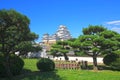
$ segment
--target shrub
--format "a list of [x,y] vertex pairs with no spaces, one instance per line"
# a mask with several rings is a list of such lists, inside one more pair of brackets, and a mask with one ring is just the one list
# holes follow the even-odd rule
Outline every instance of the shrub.
[[118,70],[120,70],[120,58],[118,54],[108,54],[110,55],[106,55],[103,60],[104,64],[108,65],[109,66],[113,69]]
[[[9,61],[10,65],[9,63],[10,67],[10,70],[13,75],[17,75],[20,74],[21,70],[22,70],[24,65],[24,61],[19,57],[13,54],[11,55],[10,56],[10,61],[9,59],[10,63]],[[6,70],[3,64],[4,64],[5,61],[4,56],[5,55],[0,55],[0,77],[6,77]]]
[[37,64],[37,68],[41,71],[53,71],[55,68],[55,64],[51,59],[47,58],[40,58],[42,59],[38,60]]
[[104,64],[109,65],[111,65],[112,62],[116,61],[116,60],[119,56],[116,54],[109,54],[107,55],[103,58],[103,60]]
[[6,73],[4,72],[6,72],[3,64],[4,60],[4,57],[1,53],[0,55],[0,77],[5,76]]
[[116,61],[112,62],[110,66],[111,66],[111,68],[116,70],[120,70],[120,58],[117,58]]

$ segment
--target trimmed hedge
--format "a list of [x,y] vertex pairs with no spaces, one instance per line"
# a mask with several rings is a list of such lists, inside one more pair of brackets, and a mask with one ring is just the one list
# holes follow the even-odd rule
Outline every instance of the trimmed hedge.
[[[11,55],[10,56],[9,64],[10,66],[10,70],[13,75],[17,75],[20,74],[21,70],[22,71],[24,65],[24,61],[19,57],[13,54]],[[6,73],[7,75],[6,70],[4,66],[5,61],[4,56],[5,55],[0,55],[0,77],[6,77],[7,76]]]
[[110,66],[111,66],[112,69],[116,70],[120,70],[120,58],[117,58],[116,61],[112,62]]
[[111,65],[112,62],[116,61],[116,60],[119,56],[116,54],[109,54],[107,55],[103,58],[103,60],[104,64],[109,65]]
[[108,65],[109,66],[113,69],[118,70],[120,70],[120,56],[117,54],[109,54],[105,56],[103,60],[104,64]]
[[38,60],[37,64],[36,64],[38,69],[41,71],[45,72],[46,71],[54,71],[55,67],[55,64],[51,59],[47,58],[40,58],[42,59]]

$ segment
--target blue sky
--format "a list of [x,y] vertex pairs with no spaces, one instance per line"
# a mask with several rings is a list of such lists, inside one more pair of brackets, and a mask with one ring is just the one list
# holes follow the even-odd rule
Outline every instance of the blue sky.
[[109,29],[119,32],[120,32],[120,0],[0,0],[0,9],[14,9],[19,12],[27,16],[30,20],[31,21],[30,26],[31,31],[36,33],[39,34],[39,39],[37,40],[38,42],[41,41],[41,38],[44,33],[54,34],[60,25],[66,25],[70,32],[73,37],[77,37],[82,34],[82,28],[88,27],[89,24],[96,25],[102,25],[108,28]]

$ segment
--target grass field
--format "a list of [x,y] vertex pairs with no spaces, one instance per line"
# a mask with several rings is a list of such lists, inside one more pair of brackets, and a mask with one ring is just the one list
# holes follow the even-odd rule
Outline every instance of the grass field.
[[[22,74],[15,77],[13,78],[16,80],[120,80],[120,71],[102,70],[98,71],[88,70],[64,70],[62,69],[56,70],[53,72],[39,72],[39,71],[36,66],[36,63],[37,59],[24,59],[25,63],[24,69],[25,69],[22,73]],[[7,80],[5,79],[0,79],[1,80]]]
[[32,71],[37,71],[38,70],[36,66],[36,61],[37,63],[38,59],[24,59],[25,65],[24,64],[24,69],[28,69]]

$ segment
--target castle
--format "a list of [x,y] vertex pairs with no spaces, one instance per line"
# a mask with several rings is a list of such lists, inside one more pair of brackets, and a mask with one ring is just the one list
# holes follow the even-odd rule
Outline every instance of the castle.
[[[42,40],[43,41],[38,44],[42,46],[42,51],[36,52],[29,52],[27,55],[28,58],[39,57],[48,57],[48,55],[46,51],[49,51],[51,47],[51,45],[56,43],[56,41],[61,40],[62,41],[67,40],[72,38],[72,37],[69,31],[66,26],[60,25],[58,29],[55,34],[54,34],[50,36],[48,33],[43,35]],[[14,53],[17,55],[19,55],[19,52]]]
[[66,26],[62,25],[61,24],[55,34],[51,35],[47,34],[49,33],[43,35],[42,40],[43,44],[47,46],[47,50],[51,49],[50,48],[50,45],[55,44],[57,40],[58,42],[59,40],[62,41],[67,40],[72,38],[72,37],[69,31]]

